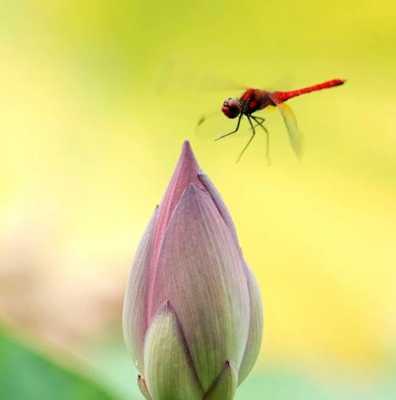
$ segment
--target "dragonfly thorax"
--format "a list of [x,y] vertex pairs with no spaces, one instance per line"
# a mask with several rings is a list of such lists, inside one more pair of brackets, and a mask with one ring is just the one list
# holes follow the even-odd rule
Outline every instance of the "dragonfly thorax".
[[242,106],[241,101],[237,98],[227,98],[223,103],[222,108],[222,112],[229,118],[235,118],[240,114],[242,110]]

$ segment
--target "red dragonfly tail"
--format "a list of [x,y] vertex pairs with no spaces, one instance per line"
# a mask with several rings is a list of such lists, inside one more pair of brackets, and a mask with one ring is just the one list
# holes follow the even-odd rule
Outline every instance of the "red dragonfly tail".
[[279,102],[283,102],[289,99],[308,93],[321,90],[330,88],[344,84],[346,80],[340,79],[334,79],[322,83],[295,90],[287,91],[282,92],[282,91],[275,92],[274,94]]

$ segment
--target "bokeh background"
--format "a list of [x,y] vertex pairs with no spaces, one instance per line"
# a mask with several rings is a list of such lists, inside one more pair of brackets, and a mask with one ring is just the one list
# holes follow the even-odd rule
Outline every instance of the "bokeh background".
[[[234,218],[245,254],[261,286],[265,305],[265,333],[261,356],[250,378],[240,388],[236,399],[307,399],[392,399],[396,397],[396,57],[396,6],[391,0],[277,1],[211,1],[67,0],[2,0],[0,32],[0,341],[0,397],[16,400],[46,399],[139,399],[133,366],[122,343],[120,313],[128,269],[142,233],[169,180],[184,139],[189,138],[200,163],[221,192]],[[197,131],[194,127],[200,114],[218,110],[224,97],[239,95],[239,85],[253,85],[273,89],[295,88],[337,77],[349,79],[345,86],[291,100],[306,142],[305,159],[299,164],[291,152],[281,117],[277,112],[265,112],[271,135],[272,167],[265,165],[265,137],[261,134],[238,165],[234,161],[248,137],[247,129],[220,143],[212,139],[232,128],[234,123],[218,115]]]

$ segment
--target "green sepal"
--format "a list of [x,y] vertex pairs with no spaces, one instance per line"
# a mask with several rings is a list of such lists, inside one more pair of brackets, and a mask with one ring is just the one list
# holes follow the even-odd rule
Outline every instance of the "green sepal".
[[203,400],[232,400],[234,397],[237,385],[238,380],[237,373],[231,365],[229,361],[226,361],[223,369],[211,387],[205,395]]
[[137,378],[138,386],[139,388],[144,397],[148,400],[152,400],[152,398],[149,392],[144,379],[141,375],[138,375],[138,380]]
[[181,326],[173,309],[168,300],[160,308],[156,314],[150,326],[145,339],[144,354],[145,378],[147,387],[153,399],[158,400],[202,400],[203,395],[203,391],[199,382],[185,342]]

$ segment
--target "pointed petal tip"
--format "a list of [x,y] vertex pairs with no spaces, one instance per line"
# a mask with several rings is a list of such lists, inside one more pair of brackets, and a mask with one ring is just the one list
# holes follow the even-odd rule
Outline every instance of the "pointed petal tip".
[[176,167],[163,199],[160,205],[158,229],[157,235],[161,236],[164,232],[165,229],[174,210],[185,190],[191,183],[201,184],[198,178],[198,175],[201,171],[197,161],[192,150],[189,142],[185,141],[183,145],[181,153],[178,159]]
[[171,300],[167,300],[169,299],[165,300],[159,308],[158,311],[158,313],[166,313],[170,311],[173,311],[170,301]]
[[167,314],[172,314],[177,320],[175,309],[169,299],[168,299],[164,301],[157,310],[156,314],[157,316]]
[[210,388],[204,396],[204,400],[215,400],[219,399],[226,400],[233,400],[237,385],[237,374],[231,364],[229,360],[226,360],[223,369],[215,380]]
[[191,145],[188,139],[187,139],[185,140],[184,141],[182,146],[182,150],[184,151],[188,151],[192,152]]
[[182,150],[181,155],[185,157],[194,157],[194,155],[190,142],[187,140],[185,140],[182,145]]
[[180,157],[180,161],[184,163],[188,163],[191,169],[195,169],[195,173],[198,175],[200,173],[200,169],[198,163],[196,159],[190,143],[187,139],[183,143]]

